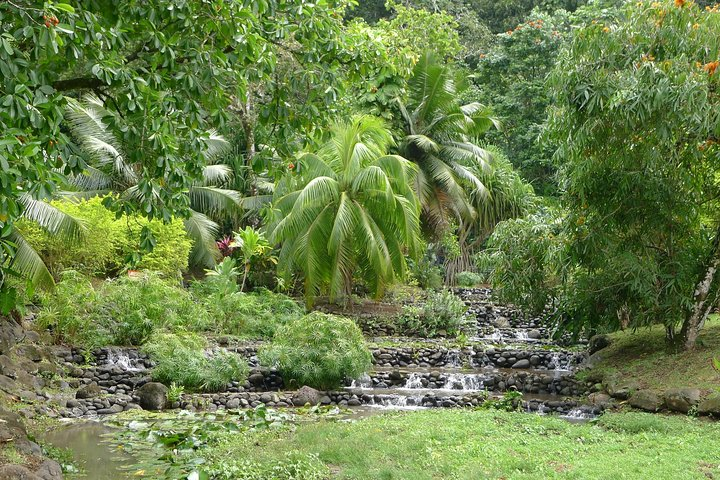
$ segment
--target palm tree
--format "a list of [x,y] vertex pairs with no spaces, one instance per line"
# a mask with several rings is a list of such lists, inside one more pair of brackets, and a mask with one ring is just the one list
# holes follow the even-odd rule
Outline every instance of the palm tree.
[[[8,270],[24,278],[34,287],[49,289],[54,287],[54,278],[38,253],[17,228],[12,228],[3,242],[10,254],[6,256],[7,251],[3,252],[2,258],[8,258]],[[29,193],[20,196],[19,201],[23,209],[21,217],[38,225],[52,235],[60,236],[70,241],[81,241],[87,230],[83,221],[72,216],[41,200],[34,199]]]
[[[66,113],[67,125],[77,144],[88,159],[87,171],[69,178],[70,185],[77,191],[66,192],[66,196],[79,197],[113,194],[142,200],[143,195],[137,187],[142,166],[127,161],[119,141],[104,120],[110,115],[99,98],[88,94],[80,101],[69,99]],[[213,218],[239,214],[240,198],[239,192],[221,187],[231,178],[232,171],[229,166],[216,162],[229,148],[228,142],[211,130],[204,139],[205,148],[203,154],[207,162],[200,181],[195,182],[186,192],[190,208],[190,215],[184,222],[187,233],[194,242],[189,261],[190,265],[211,267],[220,256],[215,243],[219,228]]]
[[301,156],[293,173],[286,176],[276,186],[273,206],[275,214],[269,225],[270,242],[282,243],[279,259],[280,271],[292,273],[297,270],[303,272],[306,301],[311,305],[315,296],[327,290],[331,300],[350,292],[353,276],[360,277],[377,296],[397,277],[402,278],[406,270],[405,252],[415,255],[419,238],[419,211],[417,197],[411,186],[415,180],[416,168],[404,158],[386,153],[392,142],[391,135],[379,119],[363,116],[334,126],[330,140],[316,153],[307,153]]
[[438,64],[431,53],[426,53],[414,67],[413,75],[408,84],[408,98],[406,102],[399,100],[405,136],[399,146],[400,155],[419,166],[415,185],[422,207],[422,214],[424,225],[434,232],[446,226],[448,215],[469,220],[477,214],[470,196],[481,197],[486,194],[485,186],[475,172],[477,168],[488,169],[491,158],[490,153],[470,140],[494,126],[499,128],[499,122],[491,116],[489,109],[478,103],[463,105],[458,104],[458,97],[465,87],[462,80],[457,80],[450,68]]

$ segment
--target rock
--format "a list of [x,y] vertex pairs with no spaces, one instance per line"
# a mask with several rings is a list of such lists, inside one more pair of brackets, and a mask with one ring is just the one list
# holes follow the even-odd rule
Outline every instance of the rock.
[[606,351],[602,350],[590,355],[583,363],[584,368],[592,369],[596,367],[606,359],[607,355]]
[[524,369],[529,368],[531,364],[530,360],[526,359],[524,359],[518,361],[513,364],[511,368],[516,369]]
[[588,401],[591,405],[604,407],[608,405],[612,402],[612,398],[608,395],[604,393],[593,393],[588,396]]
[[98,384],[95,382],[93,382],[88,385],[81,387],[76,393],[76,399],[87,399],[94,398],[100,395],[102,391]]
[[0,353],[8,353],[15,344],[23,338],[24,334],[23,327],[12,318],[0,316]]
[[698,409],[698,412],[703,415],[712,415],[720,418],[720,394],[715,394],[710,396],[701,402]]
[[36,472],[37,476],[44,480],[62,480],[63,478],[62,468],[58,462],[51,460],[45,460],[39,467]]
[[7,376],[7,377],[16,378],[21,367],[14,362],[6,355],[0,355],[0,374]]
[[663,408],[664,403],[662,398],[658,395],[652,392],[645,390],[640,390],[632,395],[629,400],[629,404],[633,407],[650,412],[656,412]]
[[664,397],[666,407],[672,411],[684,413],[688,413],[692,407],[698,405],[700,401],[700,390],[689,388],[682,388],[680,389],[670,389],[665,392]]
[[625,381],[617,379],[611,379],[608,383],[607,387],[607,391],[610,396],[614,398],[622,400],[626,400],[630,397],[632,393],[640,389],[640,385],[636,382],[631,380]]
[[99,414],[112,414],[119,413],[125,410],[123,406],[118,404],[114,404],[108,408],[104,408],[96,411]]
[[17,465],[5,465],[0,467],[0,480],[43,480],[43,479],[23,466]]
[[265,378],[263,374],[258,372],[256,372],[248,376],[248,380],[252,385],[257,386],[263,386]]
[[332,401],[330,397],[326,395],[320,398],[320,403],[323,405],[327,405],[331,404]]
[[322,395],[319,391],[307,386],[303,386],[293,395],[292,400],[293,405],[298,406],[303,406],[307,404],[314,405],[319,404],[322,397]]
[[226,406],[227,409],[238,409],[240,406],[240,400],[237,398],[231,398],[231,399],[227,401]]
[[588,351],[590,355],[591,355],[611,345],[612,342],[608,335],[595,335],[591,337],[588,343]]
[[139,402],[140,407],[146,410],[162,410],[165,406],[167,402],[167,396],[168,390],[166,386],[157,382],[150,382],[143,385],[137,392],[139,399],[138,404]]
[[529,339],[540,339],[542,336],[542,334],[540,330],[534,329],[532,330],[530,330],[527,335]]

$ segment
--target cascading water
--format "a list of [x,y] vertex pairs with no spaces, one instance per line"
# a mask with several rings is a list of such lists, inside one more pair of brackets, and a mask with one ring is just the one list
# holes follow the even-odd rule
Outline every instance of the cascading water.
[[442,389],[447,390],[478,391],[483,390],[485,378],[481,375],[473,374],[453,373],[455,374],[449,374]]
[[106,363],[109,366],[116,366],[120,368],[124,371],[135,372],[146,370],[144,363],[139,359],[131,359],[127,353],[122,352],[110,351],[107,356]]
[[447,367],[461,367],[461,356],[459,350],[450,350],[447,354],[446,361],[445,363]]
[[373,383],[371,378],[369,374],[365,373],[356,379],[353,379],[350,385],[350,388],[369,388],[373,387]]

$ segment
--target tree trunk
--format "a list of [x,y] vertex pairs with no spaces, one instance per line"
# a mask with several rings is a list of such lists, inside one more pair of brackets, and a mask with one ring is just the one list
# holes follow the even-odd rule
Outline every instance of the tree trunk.
[[694,293],[694,304],[692,309],[686,317],[681,330],[679,339],[682,343],[682,348],[686,350],[690,350],[694,349],[699,334],[709,314],[717,301],[717,295],[715,285],[717,271],[720,266],[720,226],[714,238],[712,249],[702,275],[697,284]]

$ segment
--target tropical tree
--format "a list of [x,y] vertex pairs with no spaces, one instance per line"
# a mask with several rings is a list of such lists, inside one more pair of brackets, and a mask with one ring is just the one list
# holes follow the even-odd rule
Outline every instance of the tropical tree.
[[419,166],[414,186],[421,202],[424,225],[433,231],[441,230],[448,223],[448,216],[470,220],[476,215],[471,196],[483,197],[487,189],[473,171],[476,167],[490,168],[490,154],[471,140],[498,123],[487,108],[477,102],[460,106],[458,98],[466,83],[448,67],[438,64],[430,52],[424,54],[414,68],[413,75],[408,84],[408,97],[406,101],[399,101],[405,135],[399,146],[399,152],[405,158]]
[[596,22],[579,31],[570,47],[562,55],[550,79],[555,99],[549,126],[549,137],[560,146],[555,156],[560,164],[560,185],[563,190],[560,232],[528,225],[540,233],[549,247],[535,249],[545,258],[559,260],[559,267],[542,266],[560,274],[563,293],[560,307],[565,313],[564,326],[578,331],[611,330],[663,323],[671,346],[693,349],[708,315],[717,304],[720,293],[717,271],[720,266],[720,171],[720,97],[716,94],[720,85],[720,11],[704,11],[691,1],[667,1],[661,2],[631,2],[624,7],[620,20],[610,23]]
[[309,305],[319,293],[328,292],[331,299],[350,293],[353,278],[361,278],[376,296],[380,296],[385,286],[404,276],[406,269],[405,254],[415,255],[419,236],[418,200],[412,186],[415,182],[416,168],[401,156],[387,154],[393,138],[380,119],[363,116],[334,126],[330,140],[315,153],[305,153],[291,168],[291,172],[275,187],[274,214],[269,227],[271,243],[282,243],[279,259],[280,270],[287,274],[298,270],[303,273],[305,295]]
[[[70,176],[68,180],[74,191],[61,193],[66,196],[79,197],[114,194],[126,199],[144,202],[146,196],[158,197],[157,189],[144,190],[139,187],[139,179],[144,168],[142,164],[134,163],[125,155],[122,143],[110,125],[123,125],[116,115],[106,109],[102,101],[94,95],[85,95],[81,102],[68,98],[65,116],[68,129],[87,165],[82,173]],[[239,213],[240,195],[236,191],[220,187],[228,182],[232,174],[230,167],[221,163],[216,163],[229,148],[229,144],[212,130],[202,136],[203,153],[206,163],[203,168],[201,180],[192,182],[187,189],[181,192],[190,208],[189,216],[184,219],[186,231],[194,243],[190,255],[190,265],[201,266],[212,266],[219,255],[215,241],[220,227],[212,218],[227,217]]]

